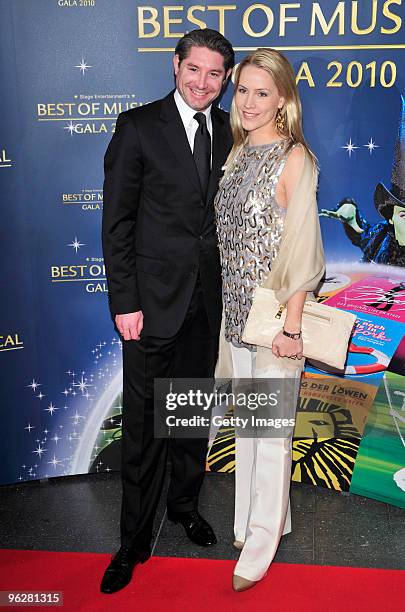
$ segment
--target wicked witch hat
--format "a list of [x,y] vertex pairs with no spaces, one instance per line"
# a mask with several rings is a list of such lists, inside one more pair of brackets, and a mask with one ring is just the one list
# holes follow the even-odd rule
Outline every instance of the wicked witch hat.
[[374,194],[374,203],[377,211],[388,221],[392,216],[394,206],[405,207],[405,98],[401,94],[401,109],[398,135],[395,147],[392,175],[391,179],[392,183],[391,191],[381,182],[377,184]]

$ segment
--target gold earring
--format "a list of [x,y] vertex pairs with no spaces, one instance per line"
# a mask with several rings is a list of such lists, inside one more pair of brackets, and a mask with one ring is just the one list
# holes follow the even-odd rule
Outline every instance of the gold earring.
[[280,108],[278,108],[275,120],[277,130],[281,133],[284,133],[285,127],[285,115],[282,113]]

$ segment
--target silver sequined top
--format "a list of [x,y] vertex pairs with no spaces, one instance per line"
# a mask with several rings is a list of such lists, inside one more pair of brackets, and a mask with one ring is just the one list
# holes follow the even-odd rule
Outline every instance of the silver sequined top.
[[244,147],[238,156],[229,174],[224,180],[215,199],[217,230],[221,260],[223,288],[223,302],[225,314],[225,338],[237,347],[244,346],[252,351],[256,348],[242,342],[241,337],[252,302],[253,293],[256,286],[261,285],[270,270],[272,262],[278,253],[287,208],[279,207],[275,199],[276,186],[286,161],[287,141],[279,141],[271,144]]

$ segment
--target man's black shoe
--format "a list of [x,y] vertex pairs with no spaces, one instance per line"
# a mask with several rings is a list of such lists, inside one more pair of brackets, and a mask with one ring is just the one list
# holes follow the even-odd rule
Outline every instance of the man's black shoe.
[[197,510],[186,512],[173,512],[168,510],[167,516],[169,520],[176,524],[179,523],[183,526],[189,539],[193,542],[201,546],[210,546],[217,543],[217,539],[213,530],[206,520],[201,517]]
[[126,586],[131,580],[134,567],[139,563],[143,563],[151,556],[147,553],[141,553],[133,550],[127,547],[121,547],[110,563],[105,572],[101,583],[100,590],[102,593],[111,594],[120,590]]

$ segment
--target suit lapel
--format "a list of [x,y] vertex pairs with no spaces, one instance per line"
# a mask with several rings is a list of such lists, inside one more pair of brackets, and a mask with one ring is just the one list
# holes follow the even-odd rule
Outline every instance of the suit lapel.
[[222,167],[225,162],[230,147],[229,132],[222,116],[218,112],[214,106],[211,113],[213,132],[212,163],[212,167],[207,194],[207,202],[211,201],[215,194],[218,188],[218,183],[219,179],[222,174]]
[[163,122],[162,132],[179,163],[179,173],[191,182],[194,188],[200,190],[200,184],[196,166],[190,147],[184,127],[173,96],[173,91],[167,97],[162,100],[162,104],[160,117]]

